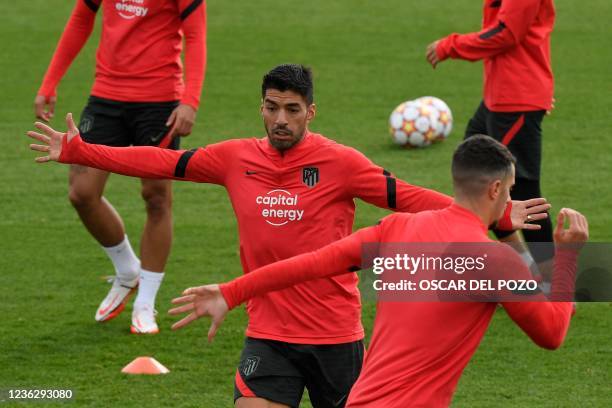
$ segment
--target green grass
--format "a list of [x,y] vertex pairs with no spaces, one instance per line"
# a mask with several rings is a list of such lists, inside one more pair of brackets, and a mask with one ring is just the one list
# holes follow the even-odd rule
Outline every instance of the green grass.
[[[231,313],[213,345],[206,344],[204,322],[174,334],[168,330],[172,320],[165,313],[171,299],[188,285],[225,280],[240,273],[235,220],[225,192],[220,187],[175,183],[175,242],[158,302],[162,334],[150,338],[129,335],[129,311],[108,324],[96,325],[92,315],[108,287],[99,277],[110,273],[110,263],[81,226],[67,199],[67,168],[58,165],[34,166],[24,133],[32,126],[32,100],[74,2],[55,0],[2,3],[0,86],[3,103],[0,112],[0,153],[2,192],[0,203],[0,283],[3,295],[0,304],[0,387],[67,387],[76,390],[76,406],[176,406],[231,407],[233,375],[242,345],[246,317],[242,311]],[[208,2],[208,67],[203,102],[194,134],[182,142],[188,148],[230,138],[263,134],[258,110],[260,78],[266,70],[282,62],[302,62],[315,68],[318,115],[311,129],[356,148],[410,182],[449,192],[449,158],[481,96],[481,65],[448,61],[433,72],[424,61],[424,47],[431,41],[451,31],[465,32],[477,28],[480,21],[481,2],[472,0],[415,2],[354,0],[283,2],[266,0],[254,2],[224,0]],[[611,3],[607,0],[594,0],[589,3],[559,0],[553,46],[557,107],[544,123],[543,191],[556,210],[564,206],[576,207],[589,217],[592,240],[610,242],[612,190],[610,186],[612,131],[610,119],[612,53],[609,48]],[[491,406],[609,406],[612,402],[612,309],[609,304],[581,304],[564,346],[555,353],[537,349],[500,310],[458,386],[454,407]],[[447,101],[455,116],[455,130],[447,142],[422,151],[396,150],[390,143],[386,123],[389,112],[401,101],[424,95],[435,95]],[[98,26],[93,38],[75,62],[60,86],[56,126],[67,111],[81,112],[92,82]],[[122,215],[132,242],[137,244],[144,218],[138,181],[115,176],[110,179],[106,195]],[[126,377],[119,370],[138,355],[153,355],[170,368],[171,374],[160,377]],[[386,212],[360,203],[356,228],[374,222]],[[372,303],[364,307],[364,324],[370,330],[374,311]]]

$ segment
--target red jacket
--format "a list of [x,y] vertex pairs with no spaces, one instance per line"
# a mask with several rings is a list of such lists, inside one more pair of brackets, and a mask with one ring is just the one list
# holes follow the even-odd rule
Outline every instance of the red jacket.
[[550,38],[554,23],[555,15],[553,0],[485,0],[483,10],[483,29],[478,32],[460,35],[455,33],[446,37],[439,42],[436,51],[441,61],[448,58],[463,59],[471,61],[484,59],[484,103],[490,110],[503,112],[545,110],[551,109],[553,94],[553,76],[550,60]]

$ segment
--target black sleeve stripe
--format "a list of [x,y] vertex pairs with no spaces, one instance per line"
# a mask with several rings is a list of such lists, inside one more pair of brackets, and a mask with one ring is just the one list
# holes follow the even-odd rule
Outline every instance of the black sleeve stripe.
[[185,176],[186,168],[188,164],[189,161],[196,151],[198,149],[191,149],[193,150],[186,151],[183,153],[179,159],[175,168],[174,176],[178,178],[184,178]]
[[498,26],[480,35],[479,38],[485,40],[490,38],[504,30],[507,26],[502,22],[500,22]]
[[386,177],[387,187],[387,204],[389,208],[394,209],[396,208],[396,179],[392,177],[388,176]]
[[99,4],[97,4],[92,0],[83,0],[86,5],[95,13],[96,13],[99,7]]
[[501,5],[502,1],[500,0],[494,0],[490,5],[491,8],[499,8]]
[[203,0],[194,0],[180,15],[180,19],[184,21],[195,9],[202,4]]
[[353,266],[355,265],[351,266],[347,269],[351,272],[356,272],[361,270],[362,269],[358,266]]
[[383,175],[386,176],[391,176],[391,173],[385,169],[383,169]]

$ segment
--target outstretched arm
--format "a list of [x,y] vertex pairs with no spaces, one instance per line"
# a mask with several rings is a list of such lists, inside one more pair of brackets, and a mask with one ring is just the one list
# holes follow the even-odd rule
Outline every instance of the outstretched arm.
[[[396,211],[413,213],[422,211],[446,208],[453,202],[451,197],[433,190],[410,184],[396,177],[390,172],[375,164],[357,150],[349,149],[343,161],[347,167],[344,173],[350,175],[346,190],[349,197],[357,197],[376,206]],[[530,229],[532,230],[542,228],[537,224],[530,223],[548,217],[546,211],[551,207],[543,197],[522,201],[511,201],[497,227],[502,230]]]
[[44,123],[36,122],[35,127],[41,132],[29,131],[27,135],[43,143],[41,144],[30,144],[32,150],[49,153],[45,156],[37,157],[35,161],[42,163],[53,161],[70,164],[79,164],[133,177],[159,179],[169,179],[224,184],[225,170],[230,164],[224,154],[223,143],[209,146],[203,149],[198,149],[187,151],[177,151],[146,146],[128,147],[113,147],[86,143],[80,138],[78,130],[70,113],[66,117],[67,133],[58,132]]
[[168,312],[173,315],[184,313],[190,313],[173,325],[172,329],[178,329],[203,316],[211,316],[212,321],[208,336],[210,342],[213,338],[218,328],[228,311],[234,308],[249,299],[271,291],[283,289],[293,285],[311,280],[353,272],[361,268],[362,260],[362,244],[368,242],[378,242],[380,238],[380,226],[375,226],[360,230],[349,236],[315,251],[303,254],[262,267],[222,285],[208,285],[186,289],[182,296],[173,300],[173,304],[181,305],[172,309]]

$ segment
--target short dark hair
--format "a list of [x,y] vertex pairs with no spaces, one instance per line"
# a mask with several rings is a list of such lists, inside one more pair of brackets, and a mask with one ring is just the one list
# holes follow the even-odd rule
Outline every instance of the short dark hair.
[[477,195],[481,194],[491,181],[505,178],[510,174],[512,167],[516,162],[516,160],[507,147],[490,137],[485,135],[479,134],[470,137],[462,142],[456,149],[453,156],[452,167],[452,174],[455,192],[461,192],[470,195]]
[[262,98],[265,97],[266,90],[271,89],[276,89],[282,92],[289,90],[297,93],[305,99],[308,105],[313,104],[313,85],[311,69],[302,65],[294,64],[283,64],[274,68],[263,77],[262,86]]

